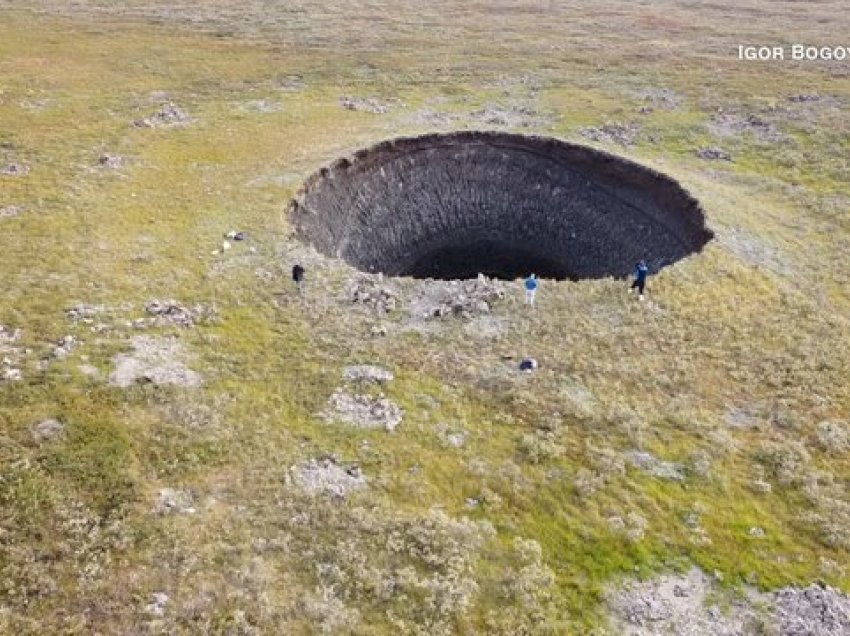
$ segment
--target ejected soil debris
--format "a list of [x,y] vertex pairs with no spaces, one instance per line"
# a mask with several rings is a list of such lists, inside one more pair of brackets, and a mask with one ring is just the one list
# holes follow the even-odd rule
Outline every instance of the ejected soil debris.
[[167,102],[161,108],[151,115],[144,118],[138,119],[133,122],[134,126],[141,128],[177,127],[187,125],[193,122],[193,120],[186,111],[173,102]]
[[504,106],[496,104],[487,104],[481,109],[470,113],[469,117],[475,122],[493,126],[513,128],[541,128],[551,125],[553,118],[542,114],[531,106],[523,105]]
[[758,633],[759,615],[749,602],[732,599],[732,607],[723,612],[709,601],[717,583],[696,567],[689,572],[681,575],[669,575],[645,582],[632,581],[610,594],[608,601],[613,613],[613,626],[616,633],[625,636],[659,636],[663,634],[675,634],[679,636],[739,636]]
[[802,589],[790,587],[778,591],[775,596],[776,612],[776,621],[779,634],[783,636],[844,636],[850,633],[850,598],[840,591],[829,586],[814,584]]
[[173,514],[194,514],[196,511],[195,495],[189,491],[170,488],[164,488],[159,491],[155,505],[153,510],[158,514],[162,515]]
[[339,388],[330,396],[326,408],[319,416],[329,422],[341,422],[355,427],[370,429],[382,428],[388,431],[394,431],[403,419],[403,411],[395,402],[381,395],[353,394],[343,388]]
[[190,307],[185,306],[172,299],[163,300],[156,299],[148,301],[145,305],[145,312],[154,317],[136,327],[174,325],[185,328],[190,328],[201,322],[205,322],[214,318],[216,314],[215,310],[202,304],[196,304]]
[[29,168],[25,165],[20,163],[9,163],[0,170],[0,176],[15,177],[24,176],[29,173]]
[[505,296],[504,285],[501,281],[480,274],[476,278],[468,280],[430,281],[423,282],[420,287],[420,293],[411,304],[411,312],[414,317],[435,318],[454,316],[465,318],[489,314],[495,303]]
[[780,141],[785,139],[785,135],[781,133],[773,123],[753,114],[744,115],[728,113],[717,113],[708,124],[709,131],[714,135],[720,137],[738,136],[744,134],[751,134],[763,141]]
[[55,419],[46,419],[35,424],[31,429],[31,434],[34,441],[40,443],[59,438],[64,434],[65,427],[63,423]]
[[196,387],[202,384],[201,376],[186,366],[185,360],[187,356],[177,338],[161,338],[146,336],[137,336],[131,339],[134,351],[126,354],[118,354],[113,358],[114,370],[109,376],[109,383],[114,386],[129,387],[140,381],[161,385],[177,385],[191,387]]
[[721,148],[715,147],[706,147],[696,150],[696,155],[700,158],[707,160],[715,160],[732,161],[731,154]]
[[354,366],[349,366],[344,369],[343,377],[346,381],[355,382],[384,384],[390,382],[394,376],[390,371],[380,367],[372,365],[358,365]]
[[298,486],[309,494],[326,494],[339,498],[345,498],[349,493],[365,488],[367,484],[366,478],[358,465],[341,466],[334,458],[323,458],[321,459],[312,459],[307,462],[297,466],[293,466],[290,470],[291,477]]
[[363,305],[372,309],[377,315],[382,316],[391,312],[397,307],[398,297],[394,289],[383,281],[383,277],[377,276],[359,275],[348,287],[348,297],[352,303]]
[[17,345],[23,335],[20,329],[12,329],[0,324],[0,382],[5,381],[17,381],[23,379],[23,374],[19,366],[26,350]]
[[389,101],[380,99],[373,97],[363,97],[341,96],[339,102],[342,107],[349,110],[366,112],[374,114],[387,114],[394,106],[398,104],[398,100]]
[[71,353],[80,344],[73,335],[66,335],[58,341],[52,352],[53,357],[60,360],[68,357]]
[[98,164],[102,167],[110,169],[119,169],[124,166],[125,160],[122,156],[108,153],[104,153],[98,157]]
[[640,129],[638,125],[634,123],[623,124],[619,123],[607,123],[597,127],[583,127],[578,131],[581,135],[594,141],[615,143],[622,146],[626,147],[635,145]]
[[0,219],[14,218],[22,214],[25,208],[20,205],[8,205],[6,206],[0,207]]
[[648,474],[663,479],[667,479],[675,481],[681,481],[685,479],[686,475],[685,468],[681,465],[671,462],[659,459],[650,453],[641,451],[632,451],[626,454],[626,458],[631,465]]

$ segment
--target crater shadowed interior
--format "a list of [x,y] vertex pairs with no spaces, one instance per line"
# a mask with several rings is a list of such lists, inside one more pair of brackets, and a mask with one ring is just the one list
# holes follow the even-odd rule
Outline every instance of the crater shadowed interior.
[[645,258],[653,272],[699,250],[712,238],[699,203],[674,180],[655,171],[607,153],[553,139],[492,132],[462,132],[389,140],[340,160],[312,175],[289,206],[297,236],[328,256],[341,258],[360,270],[395,276],[450,279],[475,277],[479,273],[509,280],[534,272],[541,277],[565,280],[627,275],[638,260]]

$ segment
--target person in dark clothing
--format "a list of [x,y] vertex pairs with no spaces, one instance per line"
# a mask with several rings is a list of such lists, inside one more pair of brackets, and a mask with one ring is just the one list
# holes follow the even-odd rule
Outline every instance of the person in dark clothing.
[[295,264],[292,269],[292,280],[294,281],[298,291],[299,295],[303,295],[303,288],[305,276],[305,270],[303,266],[299,264]]
[[630,292],[636,288],[638,289],[639,297],[640,301],[644,299],[644,293],[648,271],[648,267],[645,261],[641,260],[636,265],[634,275],[635,275],[635,279],[629,289]]

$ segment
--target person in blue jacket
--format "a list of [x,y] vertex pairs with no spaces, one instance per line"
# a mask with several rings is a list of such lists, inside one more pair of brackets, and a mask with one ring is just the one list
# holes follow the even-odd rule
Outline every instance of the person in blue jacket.
[[640,301],[644,299],[644,294],[648,272],[648,267],[645,261],[641,260],[636,265],[634,275],[635,275],[635,279],[629,289],[630,292],[636,288],[638,289],[639,297]]
[[525,304],[528,305],[533,306],[535,301],[535,295],[539,285],[538,280],[533,272],[529,277],[524,280],[525,296]]

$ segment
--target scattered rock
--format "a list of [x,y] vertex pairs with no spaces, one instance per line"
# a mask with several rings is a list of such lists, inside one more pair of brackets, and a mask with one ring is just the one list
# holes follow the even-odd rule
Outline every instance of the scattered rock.
[[250,100],[237,104],[238,109],[244,112],[265,114],[276,113],[283,110],[283,106],[281,103],[265,99],[259,99],[255,100]]
[[11,163],[0,169],[0,176],[17,177],[24,176],[29,173],[29,168],[23,164],[17,163]]
[[519,370],[526,372],[532,372],[538,368],[538,363],[536,359],[532,358],[523,358],[519,365]]
[[214,310],[202,304],[196,304],[191,307],[187,307],[172,299],[163,300],[156,299],[148,301],[145,305],[145,311],[155,318],[146,322],[143,318],[140,324],[133,323],[135,328],[143,328],[147,326],[157,326],[174,325],[186,328],[190,328],[201,322],[208,321],[216,315]]
[[53,357],[60,360],[68,357],[73,350],[77,347],[79,343],[73,335],[66,335],[58,341],[57,345],[52,352]]
[[796,95],[792,95],[787,98],[789,102],[797,103],[816,102],[821,100],[820,96],[816,94],[798,94]]
[[612,123],[607,123],[599,127],[586,127],[579,129],[579,133],[583,136],[597,142],[609,142],[618,144],[622,146],[634,146],[641,128],[633,122],[628,124]]
[[371,382],[379,384],[383,384],[392,380],[394,376],[390,371],[380,367],[371,365],[347,366],[344,371],[343,376],[346,381],[359,382]]
[[437,111],[429,108],[424,108],[415,112],[412,117],[414,123],[422,125],[433,126],[447,126],[452,124],[458,118],[455,114]]
[[163,515],[172,514],[193,514],[196,512],[195,503],[195,497],[192,492],[185,490],[180,490],[169,488],[163,488],[159,492],[155,505],[154,510],[157,514]]
[[776,622],[780,636],[845,636],[850,633],[850,598],[839,590],[820,584],[814,584],[804,588],[785,588],[775,593],[776,615]]
[[490,313],[493,304],[505,296],[503,281],[488,278],[481,273],[476,279],[444,281],[440,280],[426,281],[420,285],[421,294],[411,305],[411,311],[415,317],[429,318],[451,316],[469,318]]
[[133,123],[135,127],[146,128],[173,127],[177,127],[187,125],[193,121],[187,112],[172,102],[167,102],[156,112],[150,116],[145,118],[135,120]]
[[717,147],[706,147],[696,150],[696,155],[701,158],[707,160],[715,160],[732,161],[731,155],[726,151]]
[[66,318],[72,321],[81,321],[90,324],[96,316],[105,312],[105,307],[102,305],[94,305],[82,303],[79,303],[71,308],[65,310]]
[[536,128],[545,127],[552,124],[552,118],[544,115],[531,106],[525,105],[514,105],[504,106],[496,104],[486,104],[483,109],[470,112],[469,117],[476,122],[494,126],[513,128]]
[[303,90],[306,86],[303,77],[300,75],[294,74],[285,76],[279,79],[276,84],[278,89],[285,92],[297,92]]
[[330,396],[327,408],[320,416],[327,421],[339,421],[359,428],[382,428],[388,431],[394,431],[403,418],[403,411],[399,406],[389,399],[383,396],[374,396],[362,394],[352,394],[343,389],[339,388]]
[[55,419],[46,419],[34,425],[31,429],[31,434],[34,441],[40,443],[53,440],[61,437],[64,433],[65,426],[59,421]]
[[145,611],[153,616],[160,617],[164,616],[166,607],[170,597],[166,594],[161,592],[153,593],[152,602],[145,607]]
[[19,381],[23,379],[23,374],[21,370],[18,366],[24,352],[16,345],[20,340],[23,332],[19,329],[12,330],[0,324],[0,381]]
[[685,575],[669,575],[646,581],[630,581],[609,595],[609,604],[613,613],[614,633],[626,636],[659,636],[663,634],[674,634],[678,636],[739,636],[758,633],[759,618],[758,613],[748,601],[737,598],[730,598],[731,608],[726,612],[722,612],[715,606],[709,604],[709,600],[716,589],[716,582],[696,567]]
[[381,323],[372,326],[370,330],[371,335],[376,337],[380,337],[387,336],[389,331],[388,327],[385,323]]
[[366,98],[346,96],[342,96],[339,101],[341,106],[349,110],[367,112],[374,114],[384,114],[390,111],[395,104],[373,97]]
[[635,467],[642,471],[655,477],[677,481],[681,481],[685,479],[686,475],[685,469],[682,465],[658,459],[648,452],[636,451],[632,451],[625,454],[626,459]]
[[645,88],[640,90],[635,93],[636,97],[650,104],[654,107],[669,110],[677,110],[681,102],[681,98],[674,90],[664,87],[659,88]]
[[709,131],[714,135],[720,137],[738,136],[744,134],[752,134],[764,141],[782,141],[785,137],[774,124],[761,118],[757,115],[751,114],[745,116],[722,112],[716,114],[708,124]]
[[230,230],[225,236],[225,238],[239,242],[247,239],[247,233],[243,231],[238,231]]
[[145,336],[136,336],[131,341],[134,349],[133,353],[116,355],[113,359],[115,368],[109,376],[109,383],[114,386],[128,387],[140,381],[150,382],[160,385],[170,384],[196,388],[202,384],[201,376],[186,366],[184,361],[185,355],[180,342],[174,338],[160,338]]
[[20,205],[8,205],[0,208],[0,219],[13,218],[18,216],[24,212],[25,208]]
[[461,430],[453,429],[445,424],[441,424],[436,427],[437,434],[442,444],[456,448],[460,448],[464,446],[468,437],[468,432]]
[[365,488],[368,483],[358,465],[341,466],[332,458],[324,458],[322,459],[312,459],[301,465],[291,467],[291,474],[296,484],[310,494],[327,494],[339,498],[344,498],[351,492]]
[[98,157],[98,164],[103,167],[110,169],[119,169],[123,167],[124,163],[124,159],[122,156],[106,153]]
[[353,281],[348,290],[348,297],[353,304],[361,304],[371,308],[379,315],[385,315],[394,310],[398,302],[397,296],[393,289],[383,283],[383,277],[379,275],[375,276],[361,274]]

